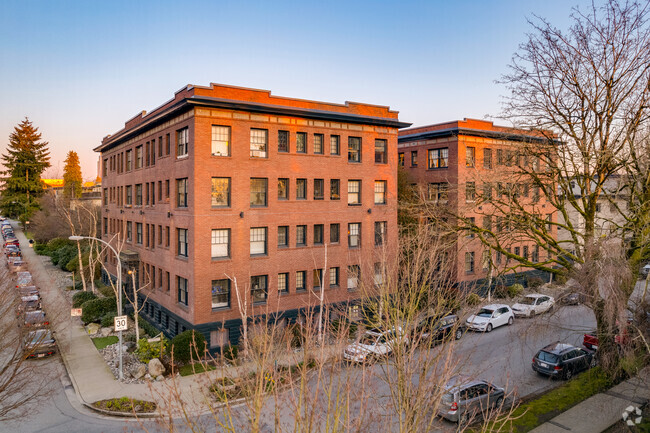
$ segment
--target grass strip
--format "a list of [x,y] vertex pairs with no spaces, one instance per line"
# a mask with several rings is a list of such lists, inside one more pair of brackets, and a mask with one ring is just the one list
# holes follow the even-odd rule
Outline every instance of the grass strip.
[[92,338],[92,340],[95,346],[98,350],[100,350],[108,346],[109,345],[117,343],[120,339],[116,336],[109,336],[105,337],[102,337]]

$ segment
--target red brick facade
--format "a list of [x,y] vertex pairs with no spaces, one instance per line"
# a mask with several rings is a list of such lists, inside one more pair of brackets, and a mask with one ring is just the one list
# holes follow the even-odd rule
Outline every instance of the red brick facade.
[[[497,228],[500,223],[495,216],[486,221],[484,216],[493,214],[492,204],[480,202],[471,196],[473,190],[477,197],[484,193],[486,185],[490,186],[492,194],[499,194],[500,190],[511,190],[514,182],[518,182],[513,177],[519,155],[518,147],[523,143],[546,143],[545,139],[538,133],[493,125],[492,122],[470,119],[461,120],[414,128],[404,129],[399,132],[398,161],[407,171],[412,182],[416,183],[423,197],[433,203],[446,204],[454,214],[474,218],[477,225],[483,227],[488,224],[499,233],[506,231]],[[488,278],[490,267],[486,256],[487,250],[478,239],[464,233],[459,235],[455,256],[454,273],[459,284]],[[542,194],[538,194],[527,185],[516,185],[526,206],[555,220],[555,212]],[[505,243],[514,253],[543,260],[545,253],[530,240],[513,238]],[[497,253],[492,252],[493,276],[514,263]],[[442,198],[439,185],[443,185],[448,199]],[[447,148],[446,163],[442,154]],[[437,158],[429,161],[429,155]],[[435,165],[447,165],[442,168]]]
[[[235,343],[240,316],[234,280],[250,308],[252,302],[251,283],[262,283],[266,275],[266,298],[258,297],[255,313],[296,310],[317,304],[319,277],[314,271],[325,267],[323,279],[326,303],[338,303],[356,299],[360,294],[348,286],[348,267],[359,264],[363,282],[371,279],[381,251],[397,238],[396,208],[397,128],[405,126],[389,108],[355,103],[342,105],[270,96],[270,92],[212,84],[208,87],[189,86],[176,93],[175,98],[148,114],[143,113],[126,122],[125,129],[105,138],[96,151],[103,153],[103,239],[126,239],[123,249],[139,253],[141,285],[153,280],[146,315],[171,336],[189,326],[207,333],[231,324],[230,339]],[[355,186],[360,180],[360,204],[348,204],[348,184]],[[348,225],[360,223],[360,246],[350,247],[358,238],[348,239]],[[375,226],[385,222],[384,246],[376,246]],[[360,143],[360,162],[349,161],[348,146]],[[305,271],[304,290],[296,290],[300,271]],[[306,229],[304,246],[297,244],[301,225]],[[287,226],[288,245],[280,245],[285,236],[278,233]],[[329,269],[338,269],[338,285],[329,285],[331,272],[333,284],[335,271]],[[287,291],[279,293],[278,286],[287,277]],[[222,289],[230,284],[227,307]],[[281,182],[288,182],[287,196],[283,198]],[[213,280],[219,280],[217,294],[213,299]],[[303,181],[306,186],[305,198],[299,197]],[[332,233],[334,224],[338,224],[338,241]],[[138,185],[142,185],[142,200],[137,197]],[[142,145],[142,164],[136,162]],[[330,191],[338,180],[338,193]],[[305,151],[298,147],[305,137]],[[130,185],[131,205],[127,204]],[[138,230],[142,223],[141,240]]]

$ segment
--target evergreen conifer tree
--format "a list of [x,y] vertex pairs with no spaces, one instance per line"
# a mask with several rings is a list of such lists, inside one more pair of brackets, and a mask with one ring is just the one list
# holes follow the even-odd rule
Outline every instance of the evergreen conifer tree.
[[9,143],[5,153],[0,157],[5,170],[0,172],[2,185],[1,189],[0,210],[3,214],[12,218],[18,218],[23,222],[27,221],[33,212],[39,208],[38,198],[43,194],[43,186],[41,182],[41,175],[50,165],[50,155],[47,142],[41,140],[41,135],[38,130],[26,117],[21,123],[14,127],[14,131],[9,135]]
[[65,162],[63,178],[64,182],[64,196],[67,198],[80,198],[82,191],[82,176],[78,154],[74,151],[69,151],[66,158]]

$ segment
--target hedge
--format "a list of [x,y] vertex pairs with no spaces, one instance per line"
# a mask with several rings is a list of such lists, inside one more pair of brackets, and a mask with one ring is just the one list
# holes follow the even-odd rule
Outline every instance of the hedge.
[[175,363],[186,363],[192,360],[196,361],[202,359],[204,355],[206,344],[205,338],[202,333],[192,330],[187,330],[173,337],[171,342],[173,357]]
[[72,303],[73,308],[79,308],[86,302],[93,299],[96,299],[97,297],[94,293],[86,291],[86,292],[82,291],[74,294],[72,298],[73,304]]
[[110,312],[115,310],[116,307],[115,298],[98,298],[87,301],[81,305],[82,313],[81,319],[84,323],[97,322],[101,320],[103,316]]

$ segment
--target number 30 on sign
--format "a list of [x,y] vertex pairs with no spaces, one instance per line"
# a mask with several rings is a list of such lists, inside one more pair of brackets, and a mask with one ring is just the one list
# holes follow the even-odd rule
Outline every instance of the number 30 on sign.
[[127,316],[117,316],[115,317],[114,318],[114,330],[117,331],[123,331],[127,330]]

